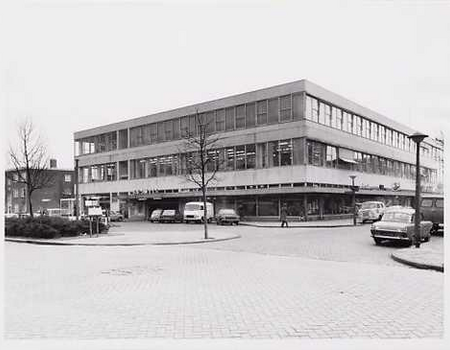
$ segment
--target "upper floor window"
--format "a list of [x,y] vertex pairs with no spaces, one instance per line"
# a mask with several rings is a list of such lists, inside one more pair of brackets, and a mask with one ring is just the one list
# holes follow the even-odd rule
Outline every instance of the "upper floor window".
[[64,182],[71,182],[72,180],[72,175],[70,174],[65,174],[64,177]]
[[292,100],[291,95],[286,95],[288,96],[284,96],[280,97],[280,120],[283,121],[291,120],[292,118]]
[[257,104],[257,123],[258,125],[262,125],[267,124],[267,100],[262,100],[264,101],[258,101]]

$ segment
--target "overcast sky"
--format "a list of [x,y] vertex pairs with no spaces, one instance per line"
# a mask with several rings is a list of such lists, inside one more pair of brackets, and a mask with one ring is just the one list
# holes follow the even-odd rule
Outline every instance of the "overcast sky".
[[450,1],[414,1],[302,2],[287,1],[219,2],[143,2],[48,2],[11,2],[2,12],[3,38],[1,65],[2,126],[4,146],[17,141],[14,137],[17,121],[30,116],[46,140],[50,155],[58,159],[59,167],[73,167],[73,132],[80,130],[248,91],[305,78],[347,98],[416,129],[438,136],[450,120]]

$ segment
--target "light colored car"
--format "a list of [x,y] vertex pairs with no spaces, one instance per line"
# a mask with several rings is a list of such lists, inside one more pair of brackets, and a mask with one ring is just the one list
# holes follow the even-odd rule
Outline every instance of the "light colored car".
[[5,213],[5,218],[17,218],[20,216],[16,213]]
[[158,222],[163,211],[162,209],[157,209],[153,210],[149,218],[149,221],[152,222]]
[[110,211],[109,215],[110,221],[119,221],[119,222],[123,221],[124,218],[122,214],[118,212],[112,211]]
[[358,219],[363,223],[367,222],[365,221],[370,221],[374,222],[380,220],[382,218],[386,208],[384,203],[379,201],[369,201],[361,203],[361,206],[358,211]]
[[[411,208],[394,208],[386,210],[381,220],[371,225],[371,235],[377,245],[381,244],[381,242],[386,240],[403,241],[411,245],[414,241],[414,222],[415,210]],[[432,226],[432,221],[420,221],[420,237],[421,241],[429,242],[430,237],[430,230]]]
[[217,215],[216,216],[216,221],[217,225],[222,225],[226,223],[234,224],[238,225],[239,223],[240,218],[237,214],[234,209],[220,209]]

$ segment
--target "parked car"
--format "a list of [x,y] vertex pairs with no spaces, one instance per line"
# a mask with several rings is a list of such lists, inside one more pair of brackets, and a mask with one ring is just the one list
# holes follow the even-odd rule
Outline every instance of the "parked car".
[[149,218],[149,221],[152,222],[158,222],[163,211],[162,209],[157,209],[153,210]]
[[16,213],[5,213],[5,218],[17,218],[20,216]]
[[217,225],[222,225],[226,223],[234,224],[238,225],[239,223],[240,218],[238,214],[236,213],[234,209],[220,209],[217,215],[216,216],[216,221]]
[[182,216],[177,210],[171,209],[165,209],[167,210],[163,210],[159,218],[159,222],[161,223],[166,222],[170,222],[174,223],[177,222],[181,222],[183,221],[183,217]]
[[444,200],[442,196],[424,196],[421,201],[421,212],[425,220],[431,221],[433,224],[431,230],[431,234],[436,234],[441,228],[443,231],[444,225],[443,221],[444,213]]
[[383,202],[375,201],[368,201],[362,203],[358,211],[358,219],[363,223],[364,223],[369,220],[373,222],[377,221],[381,219],[385,211],[385,205]]
[[[387,240],[403,241],[408,243],[410,246],[414,241],[414,219],[415,209],[409,208],[395,208],[386,210],[381,220],[371,225],[371,235],[377,245],[381,244],[382,241]],[[432,226],[432,222],[422,220],[420,223],[420,235],[421,241],[429,242],[430,237],[430,230]]]
[[110,211],[109,215],[110,221],[119,221],[119,222],[123,221],[124,217],[120,212],[112,211]]
[[[184,209],[184,214],[183,218],[185,223],[192,222],[202,222],[204,219],[204,206],[203,202],[187,202]],[[214,213],[213,204],[208,202],[206,203],[207,215],[207,221],[209,222],[213,219]]]

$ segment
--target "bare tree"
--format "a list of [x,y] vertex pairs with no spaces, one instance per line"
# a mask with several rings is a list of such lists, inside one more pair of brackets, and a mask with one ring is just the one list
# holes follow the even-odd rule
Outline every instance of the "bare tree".
[[11,162],[17,175],[15,182],[24,184],[26,188],[27,200],[27,204],[30,216],[33,217],[33,212],[31,196],[37,190],[52,186],[54,179],[53,174],[48,169],[48,162],[47,151],[45,146],[37,134],[31,120],[27,119],[18,125],[18,134],[19,142],[17,149],[9,146],[9,154]]
[[196,130],[188,131],[184,129],[184,134],[185,142],[181,151],[179,152],[184,154],[186,159],[185,164],[185,176],[187,180],[197,185],[202,194],[203,208],[204,238],[208,240],[207,199],[207,190],[209,185],[217,179],[216,176],[222,162],[223,161],[219,158],[218,143],[220,139],[217,135],[213,135],[210,131],[212,127],[212,121],[207,120],[206,116],[198,113],[198,110],[195,116],[196,126]]

